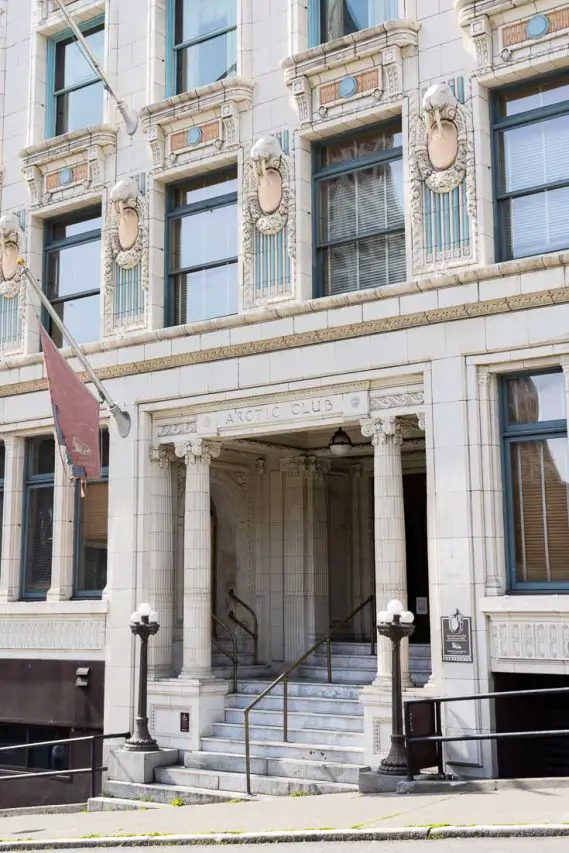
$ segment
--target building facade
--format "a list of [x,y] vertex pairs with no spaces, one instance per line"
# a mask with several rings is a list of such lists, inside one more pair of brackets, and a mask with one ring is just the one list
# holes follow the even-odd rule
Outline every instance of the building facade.
[[[0,227],[0,492],[2,515],[0,622],[3,697],[26,682],[26,703],[0,702],[0,741],[6,746],[57,732],[131,730],[138,655],[128,622],[138,602],[149,601],[159,612],[161,629],[151,644],[149,698],[151,730],[162,746],[178,749],[188,775],[163,778],[196,787],[191,756],[202,756],[221,731],[224,751],[243,723],[224,659],[234,630],[241,654],[239,695],[251,696],[334,627],[334,686],[317,654],[302,672],[322,700],[346,700],[353,739],[335,765],[375,766],[389,746],[390,660],[385,640],[363,663],[374,634],[371,612],[397,596],[416,613],[416,630],[403,661],[406,696],[450,695],[562,683],[569,663],[569,531],[567,413],[569,362],[569,230],[563,199],[569,198],[569,7],[561,0],[94,0],[65,0],[116,90],[140,119],[131,137],[53,0],[3,1],[0,5],[1,214]],[[22,255],[112,395],[132,416],[127,439],[102,415],[103,479],[82,489],[70,480],[57,446],[39,339],[39,321],[46,322],[15,261]],[[455,744],[447,752],[449,769],[482,777],[507,771],[491,746]],[[461,731],[490,726],[490,711],[474,702],[448,714],[447,724]],[[329,779],[303,766],[301,749],[295,767],[258,770],[278,778]],[[229,782],[202,761],[204,786],[225,791],[244,767],[232,765]],[[242,623],[253,625],[245,602],[258,619],[258,659]],[[2,762],[52,768],[52,756]],[[303,718],[298,728],[327,730],[326,720]],[[258,724],[279,727],[276,710]],[[67,698],[52,706],[60,683]]]

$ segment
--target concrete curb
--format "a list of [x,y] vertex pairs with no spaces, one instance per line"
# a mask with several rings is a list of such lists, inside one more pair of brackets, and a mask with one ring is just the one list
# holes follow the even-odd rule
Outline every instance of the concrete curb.
[[348,830],[301,830],[249,833],[221,833],[185,835],[133,836],[93,838],[33,840],[29,841],[0,842],[0,851],[21,851],[25,850],[118,848],[168,846],[180,846],[281,843],[371,841],[430,840],[452,838],[482,838],[569,837],[569,824],[537,824],[533,825],[416,827],[399,827],[376,829]]

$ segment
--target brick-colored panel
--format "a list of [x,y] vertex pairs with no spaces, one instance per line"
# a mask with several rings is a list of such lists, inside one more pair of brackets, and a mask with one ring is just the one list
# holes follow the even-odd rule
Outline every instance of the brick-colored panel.
[[[379,73],[379,69],[373,69],[353,76],[357,83],[357,88],[355,94],[361,94],[378,87]],[[340,93],[339,89],[341,80],[337,80],[329,84],[323,85],[320,89],[320,104],[324,105],[334,101],[340,99]]]
[[[531,18],[529,18],[517,23],[503,28],[502,33],[502,43],[503,47],[510,47],[528,40],[528,24]],[[569,7],[565,7],[547,14],[550,24],[548,33],[552,33],[569,28]]]

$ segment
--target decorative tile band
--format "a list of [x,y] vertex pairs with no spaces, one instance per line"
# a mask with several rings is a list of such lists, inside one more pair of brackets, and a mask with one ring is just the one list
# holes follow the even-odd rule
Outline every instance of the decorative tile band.
[[531,621],[524,621],[496,620],[492,618],[491,636],[493,657],[500,660],[527,660],[559,662],[569,661],[569,621],[559,622],[535,620]]
[[319,90],[319,100],[321,105],[325,105],[334,101],[364,94],[379,87],[380,79],[379,80],[380,69],[375,69],[356,75],[344,77],[331,83],[321,86]]
[[[325,342],[330,342],[379,334],[386,332],[406,329],[483,316],[491,316],[546,306],[569,303],[569,287],[548,291],[544,291],[465,304],[356,323],[249,342],[133,362],[102,368],[95,372],[102,381],[132,375],[162,371],[199,363],[207,363],[315,345]],[[37,379],[19,383],[0,384],[0,398],[44,390],[48,387],[45,379]],[[85,374],[78,374],[87,382]]]
[[517,45],[530,39],[536,39],[555,32],[569,28],[569,6],[564,8],[549,12],[545,15],[541,14],[517,23],[513,24],[502,29],[502,47],[510,47]]
[[195,125],[180,131],[171,134],[170,138],[171,150],[175,152],[207,144],[212,142],[221,137],[221,125],[219,120],[212,121],[200,126]]
[[75,185],[78,183],[88,181],[89,177],[89,168],[88,163],[81,163],[71,167],[65,167],[55,172],[47,174],[45,179],[47,192],[54,192],[58,190],[62,190]]

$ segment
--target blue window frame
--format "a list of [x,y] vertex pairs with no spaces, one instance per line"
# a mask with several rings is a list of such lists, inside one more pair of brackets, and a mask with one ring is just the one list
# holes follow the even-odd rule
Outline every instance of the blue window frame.
[[74,598],[100,598],[106,585],[107,573],[108,521],[109,434],[106,429],[100,433],[101,479],[97,481],[88,481],[82,491],[80,482],[76,483],[75,514]]
[[403,281],[406,275],[404,207],[403,193],[402,138],[400,121],[358,133],[353,133],[314,147],[314,186],[313,201],[314,241],[316,256],[315,297],[330,295]]
[[364,29],[376,26],[387,21],[395,20],[399,17],[398,10],[399,0],[309,0],[308,9],[308,19],[309,45],[312,47],[325,42],[331,41]]
[[502,446],[506,519],[506,546],[510,588],[519,591],[569,589],[569,446],[568,442],[564,376],[560,369],[555,371],[515,374],[501,379],[501,406]]
[[4,442],[0,442],[0,575],[1,573],[1,564],[2,542],[3,517],[4,495],[5,462],[5,446]]
[[[48,138],[101,123],[103,118],[103,101],[104,87],[99,77],[84,56],[72,31],[66,30],[48,41],[47,107],[46,114],[46,134]],[[90,48],[100,63],[104,66],[104,16],[79,25]]]
[[496,204],[496,253],[498,261],[569,249],[569,220],[566,215],[569,199],[569,159],[566,154],[569,147],[569,75],[537,79],[523,86],[503,88],[493,97],[494,185]]
[[23,520],[23,548],[21,586],[21,596],[25,599],[44,599],[51,585],[53,534],[54,473],[55,467],[55,443],[52,436],[42,436],[30,439],[26,442]]
[[224,172],[204,176],[173,187],[169,190],[166,241],[167,321],[168,325],[178,325],[238,313],[238,243],[237,172],[234,168]]
[[237,66],[237,22],[236,18],[237,0],[168,0],[167,41],[167,91],[169,95],[180,94],[236,74]]
[[[44,288],[51,303],[78,343],[86,343],[100,340],[101,212],[99,207],[47,221],[45,227],[44,274]],[[45,324],[55,344],[59,347],[65,345],[61,333],[46,315]]]

